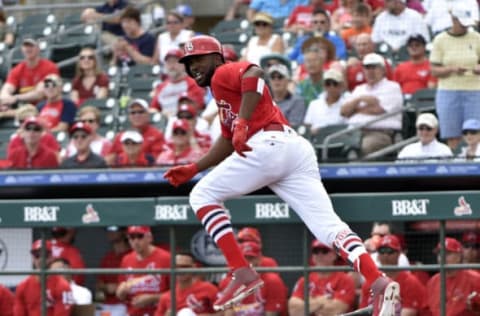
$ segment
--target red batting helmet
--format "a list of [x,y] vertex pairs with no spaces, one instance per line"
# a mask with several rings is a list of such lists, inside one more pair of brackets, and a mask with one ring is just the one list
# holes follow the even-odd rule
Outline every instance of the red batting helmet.
[[192,56],[212,54],[216,53],[223,57],[223,52],[221,43],[213,37],[204,35],[200,35],[194,37],[184,44],[184,56],[178,60],[181,63],[185,63],[191,55]]

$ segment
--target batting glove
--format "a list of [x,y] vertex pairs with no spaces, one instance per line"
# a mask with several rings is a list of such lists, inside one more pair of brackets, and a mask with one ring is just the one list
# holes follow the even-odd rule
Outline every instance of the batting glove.
[[467,305],[468,309],[474,312],[478,313],[480,310],[480,294],[475,291],[473,291],[467,298]]
[[241,118],[237,118],[233,123],[233,133],[232,144],[235,150],[240,156],[245,157],[247,156],[244,153],[252,150],[252,148],[246,144],[247,140],[248,127],[248,123],[246,119]]
[[198,172],[198,168],[196,164],[192,163],[193,164],[190,164],[178,166],[171,168],[164,174],[164,178],[168,180],[173,186],[177,187],[193,178]]

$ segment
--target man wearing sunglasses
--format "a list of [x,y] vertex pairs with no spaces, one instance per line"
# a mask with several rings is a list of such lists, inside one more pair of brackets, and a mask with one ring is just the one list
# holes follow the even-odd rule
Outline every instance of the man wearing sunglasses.
[[462,241],[463,257],[462,262],[465,263],[476,263],[476,264],[480,263],[480,233],[473,231],[465,232],[462,236]]
[[[309,274],[309,303],[310,313],[321,315],[336,315],[344,313],[348,311],[353,307],[355,299],[355,287],[353,278],[345,272],[313,272]],[[338,258],[335,250],[317,240],[313,240],[311,248],[312,255],[311,259],[315,267],[328,267],[335,266]],[[299,316],[304,315],[305,304],[304,297],[304,279],[302,276],[296,283],[289,302],[289,315],[294,316]]]
[[[46,284],[47,306],[47,316],[70,316],[73,302],[73,297],[70,286],[67,280],[60,275],[48,275]],[[41,287],[39,275],[31,275],[24,280],[17,286],[16,291],[14,307],[14,315],[40,315],[41,307]],[[31,251],[33,266],[35,270],[39,270],[42,265],[42,257],[41,259],[42,247],[45,254],[45,263],[47,266],[53,261],[51,244],[48,240],[43,242],[39,239],[32,244]]]
[[[427,308],[427,293],[425,287],[414,274],[409,271],[386,271],[386,274],[392,279],[400,284],[401,314],[403,316],[411,316],[422,315]],[[377,250],[379,263],[383,266],[398,266],[399,258],[402,252],[402,249],[400,241],[395,235],[387,235],[380,238],[378,249]],[[368,306],[370,297],[368,286],[363,285],[360,306],[360,307],[364,307]]]
[[417,136],[419,137],[419,141],[405,146],[399,153],[397,159],[399,161],[428,161],[445,159],[449,159],[453,157],[453,154],[450,148],[437,140],[436,136],[438,132],[438,120],[432,113],[423,113],[418,116],[416,122]]
[[[153,316],[155,312],[161,294],[169,289],[169,276],[166,274],[152,274],[131,274],[119,275],[119,284],[116,292],[118,299],[126,301],[129,316]],[[170,266],[170,253],[153,245],[153,238],[151,230],[149,226],[129,226],[127,230],[127,234],[130,245],[133,251],[123,257],[121,263],[120,268],[127,269],[168,269]]]

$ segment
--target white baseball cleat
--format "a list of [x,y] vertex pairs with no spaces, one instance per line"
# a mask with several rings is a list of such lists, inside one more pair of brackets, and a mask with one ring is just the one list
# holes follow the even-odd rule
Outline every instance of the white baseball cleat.
[[401,311],[400,292],[400,287],[398,283],[385,276],[381,276],[371,285],[372,299],[372,303],[373,309],[372,316],[400,316]]

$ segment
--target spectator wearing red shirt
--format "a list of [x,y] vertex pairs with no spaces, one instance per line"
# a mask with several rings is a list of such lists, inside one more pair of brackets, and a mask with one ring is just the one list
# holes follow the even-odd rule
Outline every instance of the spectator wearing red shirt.
[[134,130],[130,130],[122,133],[121,140],[123,151],[122,153],[118,155],[114,166],[119,167],[147,167],[152,165],[154,161],[154,157],[149,154],[144,152],[142,148],[144,140],[141,134]]
[[[116,290],[118,286],[118,275],[110,274],[106,274],[104,275],[99,275],[97,279],[96,286],[97,291],[103,299],[101,304],[97,304],[97,307],[100,312],[110,313],[110,316],[122,316],[126,315],[127,311],[126,305],[116,297]],[[127,238],[126,229],[115,226],[110,226],[106,228],[107,234],[107,238],[111,246],[111,250],[101,259],[100,268],[106,268],[115,269],[120,268],[121,261],[125,255],[131,251],[130,245]]]
[[153,90],[153,96],[150,107],[163,113],[169,116],[174,116],[177,108],[178,101],[181,95],[186,92],[197,104],[200,109],[204,107],[205,90],[197,85],[195,81],[187,75],[183,64],[178,62],[183,55],[183,52],[179,49],[172,49],[167,52],[164,60],[166,73],[167,78]]
[[463,251],[462,262],[465,263],[480,263],[480,236],[479,232],[471,231],[469,232],[465,232],[462,236],[462,247]]
[[[26,104],[16,109],[15,119],[21,126],[28,117],[34,117],[38,115],[38,111],[36,107],[31,104]],[[57,141],[53,135],[50,131],[44,129],[41,136],[40,143],[51,149],[53,151],[58,154],[61,148]],[[25,146],[22,133],[23,129],[19,128],[10,138],[10,141],[7,148],[7,156],[16,148]]]
[[285,29],[287,31],[302,34],[306,32],[312,31],[312,19],[313,13],[316,9],[320,9],[328,11],[331,15],[335,11],[338,6],[338,0],[333,1],[329,4],[325,4],[323,0],[310,0],[310,3],[307,5],[297,5],[287,19]]
[[[409,271],[386,271],[387,276],[399,283],[400,287],[401,311],[401,315],[408,315],[412,316],[419,315],[423,315],[427,309],[427,294],[425,286],[420,282],[416,276]],[[381,238],[377,250],[378,254],[378,258],[382,266],[398,266],[398,260],[402,251],[401,242],[395,235],[387,235],[382,237]],[[369,305],[369,301],[370,295],[368,286],[365,283],[362,287],[362,291],[360,307],[365,307]]]
[[2,285],[0,285],[0,311],[2,311],[2,315],[5,316],[13,316],[14,299],[14,295],[13,294],[9,289]]
[[[256,290],[253,294],[248,296],[230,309],[225,311],[224,316],[243,315],[286,315],[286,307],[288,290],[278,273],[265,272],[259,274],[264,283],[263,287]],[[256,242],[244,242],[239,245],[245,259],[249,262],[252,267],[258,267],[261,259],[261,248]],[[229,283],[230,277],[224,278],[219,285],[219,290],[224,290]]]
[[198,160],[205,152],[197,146],[192,146],[193,134],[189,122],[185,119],[178,119],[173,124],[173,129],[171,142],[161,154],[157,157],[156,162],[157,165],[167,166],[192,163]]
[[52,150],[44,144],[41,141],[44,128],[39,118],[35,117],[30,117],[23,122],[21,134],[24,146],[20,146],[13,148],[8,154],[7,159],[12,163],[11,168],[29,169],[42,168],[55,168],[59,165],[57,153]]
[[46,99],[38,104],[37,107],[40,113],[39,116],[45,122],[48,129],[53,132],[63,131],[68,132],[69,127],[74,121],[77,109],[75,104],[69,99],[63,98],[62,91],[62,80],[58,75],[54,74],[46,76],[43,82],[44,84],[44,91]]
[[407,48],[410,59],[397,65],[394,72],[394,80],[398,82],[400,85],[404,94],[414,94],[416,91],[427,88],[434,88],[436,85],[436,81],[431,72],[430,62],[426,55],[426,40],[422,35],[417,34],[409,37],[407,41]]
[[109,81],[108,77],[101,69],[96,57],[95,49],[89,47],[85,47],[80,51],[76,68],[75,76],[72,81],[72,90],[70,94],[71,100],[78,106],[82,105],[84,101],[90,98],[97,98],[99,99],[108,97],[108,89]]
[[[47,310],[47,316],[70,316],[73,302],[73,297],[69,283],[66,279],[59,275],[49,275],[46,282]],[[14,305],[14,316],[32,316],[41,314],[41,285],[39,275],[31,275],[21,282],[16,289]],[[41,260],[41,248],[45,247],[47,265],[52,261],[51,250],[51,245],[49,241],[42,245],[42,240],[36,240],[32,245],[31,252],[34,270],[38,270],[42,267]]]
[[[256,228],[252,227],[244,227],[239,230],[236,236],[238,243],[251,242],[257,243],[260,247],[260,251],[262,251],[262,241],[260,232]],[[259,267],[277,267],[278,265],[277,261],[273,257],[269,257],[262,254],[261,253]]]
[[[141,135],[143,137],[142,150],[146,155],[153,157],[157,157],[164,148],[165,141],[163,133],[150,124],[150,116],[148,112],[149,106],[145,100],[141,99],[134,99],[129,105],[127,109],[131,129],[137,130]],[[120,132],[115,137],[112,148],[106,158],[107,164],[114,165],[118,158],[124,151],[121,139],[124,132]]]
[[59,74],[59,70],[55,63],[41,57],[40,52],[39,44],[33,36],[25,36],[22,42],[21,50],[25,58],[25,60],[16,65],[9,73],[6,80],[0,92],[0,104],[4,110],[17,103],[36,103],[44,98],[43,85],[43,81],[46,76],[52,74]]
[[[190,273],[182,273],[176,275],[176,287],[175,291],[176,305],[176,315],[180,315],[187,311],[196,315],[212,315],[216,313],[213,308],[213,304],[217,297],[218,290],[216,286],[209,282],[200,280]],[[172,298],[170,292],[165,292],[160,298],[155,316],[166,316],[171,315],[171,302]],[[179,252],[175,258],[175,268],[192,268],[196,267],[196,264],[192,254],[185,252]]]
[[[164,274],[160,275],[156,274],[123,274],[119,276],[119,285],[116,292],[118,298],[127,302],[129,316],[153,316],[157,308],[157,304],[162,293],[169,289],[169,276]],[[146,226],[129,226],[127,230],[128,238],[133,251],[123,257],[121,264],[121,268],[126,269],[168,269],[170,266],[170,253],[153,245],[153,238],[150,227]]]
[[[328,314],[335,315],[344,313],[352,309],[355,298],[355,289],[353,277],[344,272],[313,272],[309,274],[309,307],[310,313],[319,314]],[[315,266],[324,267],[334,266],[338,259],[336,252],[331,248],[317,240],[313,240],[311,248],[312,250],[312,261]],[[304,279],[302,276],[296,283],[288,303],[289,316],[299,316],[304,315],[305,304],[304,297]]]

